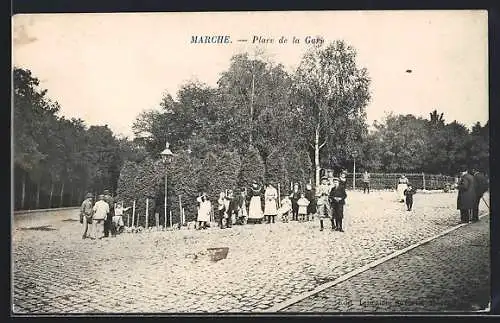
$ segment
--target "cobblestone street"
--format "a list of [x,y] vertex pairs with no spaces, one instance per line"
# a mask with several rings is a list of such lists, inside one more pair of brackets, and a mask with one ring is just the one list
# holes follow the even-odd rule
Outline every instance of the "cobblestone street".
[[465,226],[407,252],[347,280],[283,309],[284,312],[403,312],[410,311],[433,312],[465,312],[476,311],[486,308],[490,299],[490,254],[489,217],[484,217],[480,222]]
[[[456,208],[456,193],[415,194],[414,211],[407,212],[403,203],[397,203],[395,192],[375,192],[365,195],[359,192],[349,192],[345,210],[345,233],[326,230],[320,233],[318,221],[236,226],[231,229],[185,230],[131,234],[125,233],[113,238],[98,240],[81,239],[81,226],[78,221],[78,211],[62,211],[58,214],[20,217],[15,219],[12,230],[13,274],[13,313],[133,313],[148,312],[161,313],[184,312],[260,312],[270,307],[314,288],[375,260],[437,234],[459,223],[459,214]],[[408,286],[408,281],[423,280],[430,289],[406,289],[405,299],[422,299],[435,292],[439,286],[434,280],[444,279],[454,287],[462,288],[457,282],[464,278],[443,276],[444,270],[436,264],[435,257],[443,259],[442,266],[456,266],[461,260],[454,259],[451,250],[458,248],[472,252],[489,263],[489,258],[484,247],[470,247],[477,241],[482,246],[486,243],[482,237],[490,231],[483,224],[473,224],[463,240],[456,237],[453,243],[437,242],[432,249],[410,260],[403,255],[375,268],[386,273],[363,278],[368,271],[345,282],[341,293],[336,289],[325,291],[324,295],[305,300],[310,303],[298,303],[286,311],[358,311],[400,309],[391,305],[359,308],[335,303],[331,299],[372,299],[381,295],[391,295],[395,280],[402,286]],[[203,253],[207,248],[225,246],[230,247],[227,259],[212,263]],[[476,284],[488,274],[486,267],[476,268],[471,263],[469,268],[477,273],[476,277],[468,276],[468,284]],[[455,306],[461,306],[456,291],[450,290]],[[419,304],[405,308],[409,310],[422,310]],[[482,214],[488,210],[482,202],[480,208]],[[450,234],[460,236],[460,229]],[[419,266],[427,266],[423,269],[413,270]],[[28,230],[36,226],[40,230]],[[193,260],[193,254],[200,255]]]

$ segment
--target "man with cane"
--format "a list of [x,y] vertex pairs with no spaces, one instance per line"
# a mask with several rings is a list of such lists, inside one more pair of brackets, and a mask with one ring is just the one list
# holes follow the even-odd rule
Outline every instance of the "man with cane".
[[471,221],[473,222],[477,222],[479,220],[478,216],[479,212],[479,208],[480,200],[483,199],[483,200],[488,207],[489,209],[489,205],[485,202],[483,197],[484,193],[488,190],[488,185],[486,177],[480,172],[476,169],[473,169],[472,173],[474,178],[474,182],[475,194],[476,194],[474,203],[474,207],[472,211],[472,217]]

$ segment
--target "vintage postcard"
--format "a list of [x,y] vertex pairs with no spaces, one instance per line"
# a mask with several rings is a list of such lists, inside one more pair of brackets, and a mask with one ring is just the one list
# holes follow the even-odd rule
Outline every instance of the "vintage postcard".
[[489,110],[488,103],[488,12],[479,10],[411,11],[315,11],[71,14],[24,14],[12,16],[12,134],[13,138],[11,243],[12,249],[11,311],[12,315],[71,314],[283,314],[490,313],[490,279]]

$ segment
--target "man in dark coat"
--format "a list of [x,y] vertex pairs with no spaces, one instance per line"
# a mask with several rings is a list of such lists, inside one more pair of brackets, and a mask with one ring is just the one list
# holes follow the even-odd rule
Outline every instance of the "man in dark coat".
[[472,174],[473,172],[474,182],[474,189],[476,194],[476,198],[474,202],[474,207],[472,213],[472,222],[476,222],[480,219],[478,219],[479,209],[479,205],[484,193],[488,190],[488,182],[485,176],[480,172],[475,169],[473,169]]
[[468,223],[471,219],[472,215],[472,211],[475,205],[476,195],[474,187],[474,177],[466,170],[462,172],[458,188],[457,209],[460,210],[461,223]]
[[300,187],[298,183],[294,183],[293,188],[293,190],[290,196],[290,198],[292,202],[292,221],[298,221],[298,208],[299,210],[298,203],[297,203],[300,198]]
[[104,196],[104,201],[108,204],[109,208],[109,212],[104,222],[104,237],[109,237],[109,233],[111,232],[112,237],[115,237],[116,235],[115,229],[112,222],[112,218],[114,214],[114,200],[109,191],[110,190],[104,190],[103,194]]
[[343,213],[344,206],[347,195],[344,186],[340,184],[339,179],[335,178],[333,180],[333,186],[330,192],[329,197],[329,201],[331,206],[332,212],[332,230],[344,232],[342,227]]

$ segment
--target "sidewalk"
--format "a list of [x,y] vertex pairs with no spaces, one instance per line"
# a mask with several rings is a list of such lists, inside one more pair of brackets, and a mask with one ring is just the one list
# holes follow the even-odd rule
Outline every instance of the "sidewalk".
[[411,312],[471,312],[486,308],[490,299],[490,236],[489,217],[485,216],[477,223],[469,224],[381,264],[347,280],[280,310],[284,312]]

